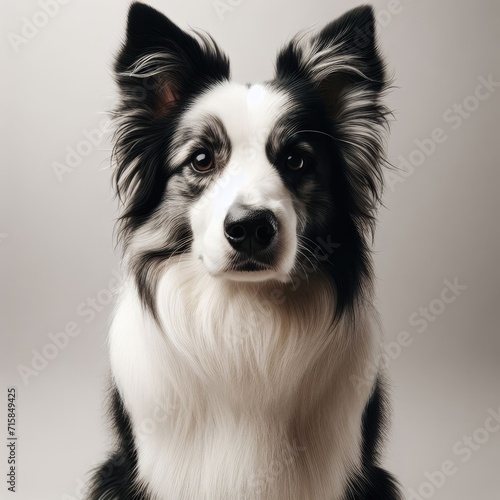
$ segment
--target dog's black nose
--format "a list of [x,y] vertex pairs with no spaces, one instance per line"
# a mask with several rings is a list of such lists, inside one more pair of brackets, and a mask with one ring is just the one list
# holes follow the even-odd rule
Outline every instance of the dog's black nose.
[[278,229],[278,223],[276,217],[270,210],[250,208],[240,204],[235,204],[230,209],[224,221],[224,230],[226,238],[233,248],[251,257],[271,246]]

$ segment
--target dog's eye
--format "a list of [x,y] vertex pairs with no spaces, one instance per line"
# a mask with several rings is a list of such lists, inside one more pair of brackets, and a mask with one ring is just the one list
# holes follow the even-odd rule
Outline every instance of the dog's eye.
[[285,162],[286,166],[292,170],[297,170],[301,169],[304,165],[304,159],[301,154],[300,154],[296,152],[293,152],[287,155]]
[[211,154],[208,150],[204,149],[200,149],[195,152],[191,159],[191,164],[194,169],[198,172],[206,172],[214,168],[215,163]]

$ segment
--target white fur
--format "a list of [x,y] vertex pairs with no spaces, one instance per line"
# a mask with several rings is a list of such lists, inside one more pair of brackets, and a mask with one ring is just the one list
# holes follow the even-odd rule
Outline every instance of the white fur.
[[126,284],[110,334],[111,363],[115,380],[131,417],[139,455],[139,476],[157,499],[201,499],[340,500],[348,471],[355,469],[360,461],[361,417],[368,395],[370,382],[360,388],[350,382],[353,376],[363,375],[374,360],[373,340],[366,312],[360,310],[355,328],[343,322],[332,328],[333,292],[323,279],[302,283],[296,291],[285,285],[241,283],[211,277],[200,262],[189,257],[177,257],[168,262],[158,288],[158,304],[161,328],[143,311],[132,281]]

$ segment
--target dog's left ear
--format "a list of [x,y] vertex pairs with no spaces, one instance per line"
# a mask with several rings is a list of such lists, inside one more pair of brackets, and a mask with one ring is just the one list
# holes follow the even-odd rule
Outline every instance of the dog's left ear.
[[369,90],[374,92],[381,91],[385,83],[384,66],[376,48],[375,33],[375,23],[373,9],[369,6],[361,6],[349,11],[339,18],[330,23],[319,32],[313,35],[299,34],[280,53],[277,60],[276,75],[278,79],[287,79],[306,78],[322,88],[328,101],[332,101],[338,94],[343,86],[363,84]]
[[383,157],[387,109],[380,102],[381,95],[387,85],[384,66],[376,45],[374,15],[371,6],[360,6],[348,12],[313,35],[299,34],[288,45],[283,48],[278,56],[276,67],[276,79],[288,88],[313,88],[320,96],[331,120],[332,133],[338,140],[339,147],[346,166],[346,174],[354,195],[355,215],[363,222],[370,222],[380,197],[383,183],[383,176],[380,165]]

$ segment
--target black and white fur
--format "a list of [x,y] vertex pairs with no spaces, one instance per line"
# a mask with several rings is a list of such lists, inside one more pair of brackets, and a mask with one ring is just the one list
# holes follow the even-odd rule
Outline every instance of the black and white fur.
[[[394,479],[379,466],[379,446],[384,430],[386,401],[378,364],[379,335],[372,300],[372,273],[369,246],[383,181],[384,134],[388,112],[380,100],[387,85],[384,67],[375,43],[373,12],[366,5],[352,10],[318,32],[298,35],[279,52],[274,80],[253,86],[230,82],[228,60],[210,37],[200,33],[190,36],[153,8],[137,3],[130,8],[126,41],[114,66],[121,95],[115,140],[116,186],[123,208],[119,228],[124,250],[124,277],[110,333],[110,353],[112,373],[111,414],[117,437],[116,451],[94,474],[89,499],[194,500],[394,500],[400,498]],[[266,214],[257,230],[249,229],[257,214]],[[230,239],[247,238],[246,254]],[[252,214],[241,235],[241,211]],[[263,251],[257,245],[257,231],[266,241]]]

